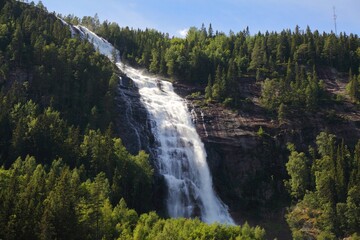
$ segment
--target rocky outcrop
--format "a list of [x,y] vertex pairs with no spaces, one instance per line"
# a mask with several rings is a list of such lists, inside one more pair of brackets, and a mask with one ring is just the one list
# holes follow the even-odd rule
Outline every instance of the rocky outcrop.
[[117,95],[116,97],[117,111],[115,126],[117,135],[121,138],[124,145],[131,154],[136,154],[141,150],[143,150],[149,154],[150,161],[154,168],[155,169],[153,189],[152,204],[154,208],[161,216],[166,216],[166,213],[164,209],[166,196],[166,186],[162,175],[161,175],[156,171],[155,162],[156,157],[154,149],[155,140],[151,129],[150,120],[148,117],[148,112],[141,101],[141,97],[137,88],[131,79],[121,72]]
[[[244,101],[238,111],[226,109],[220,104],[205,101],[201,95],[186,93],[185,88],[177,86],[180,93],[187,98],[189,110],[192,114],[194,122],[205,146],[207,153],[207,159],[213,178],[214,187],[221,198],[229,207],[230,211],[236,222],[242,224],[246,221],[254,225],[260,225],[266,228],[269,238],[290,239],[290,233],[284,218],[284,213],[289,200],[282,181],[287,177],[285,166],[288,153],[286,149],[285,138],[275,133],[279,130],[278,123],[272,120],[264,110],[252,101]],[[260,128],[264,129],[264,133],[259,133]]]
[[[238,223],[243,223],[244,220],[264,226],[271,224],[267,229],[273,237],[286,236],[278,239],[285,239],[290,236],[284,218],[285,209],[291,204],[283,183],[287,176],[285,166],[289,154],[286,148],[286,143],[290,142],[295,143],[299,151],[304,151],[313,143],[319,132],[327,130],[339,136],[347,139],[347,144],[353,145],[360,136],[359,126],[360,128],[360,113],[354,105],[347,101],[340,104],[325,106],[319,111],[315,113],[297,113],[287,112],[286,120],[280,124],[274,115],[270,115],[259,104],[259,98],[260,86],[256,84],[254,79],[244,79],[241,91],[243,100],[237,110],[231,110],[218,103],[205,101],[202,94],[193,94],[202,91],[203,87],[198,87],[174,84],[176,92],[187,99],[189,110],[207,151],[207,160],[213,176],[214,187],[221,198],[229,207],[232,214]],[[146,149],[151,153],[154,142],[146,110],[140,102],[140,95],[129,79],[123,76],[118,101],[120,110],[118,125],[125,145],[131,152],[135,153],[140,149]],[[164,199],[164,189],[160,186],[155,194],[160,199]],[[158,176],[157,182],[161,182],[162,178]],[[161,209],[162,202],[158,204],[158,209]],[[277,227],[280,231],[274,232]]]
[[152,134],[149,120],[147,116],[147,111],[141,102],[139,93],[137,88],[129,77],[121,73],[118,89],[118,93],[116,97],[117,111],[116,125],[115,129],[122,140],[124,145],[128,151],[132,154],[137,154],[140,150],[144,150],[152,156],[152,152],[151,148],[154,142],[154,138]]
[[[268,206],[283,191],[282,180],[285,174],[285,159],[276,153],[284,151],[283,146],[278,144],[276,139],[267,134],[275,125],[271,120],[266,118],[266,114],[261,114],[262,109],[257,109],[253,106],[251,112],[237,112],[223,108],[221,105],[213,103],[200,104],[205,102],[202,99],[188,98],[190,108],[193,113],[195,123],[207,151],[207,160],[213,176],[215,188],[222,198],[230,207],[231,211],[242,211],[252,208],[259,208]],[[257,133],[260,127],[266,132],[261,135]]]
[[[322,71],[328,74],[320,74],[319,78],[325,82],[324,98],[315,112],[307,112],[300,109],[286,112],[285,120],[278,122],[276,115],[267,113],[259,104],[260,86],[252,78],[242,79],[239,89],[242,100],[239,107],[235,110],[231,110],[218,103],[205,101],[201,92],[204,87],[199,88],[191,86],[175,85],[178,94],[186,98],[198,131],[206,148],[208,162],[213,176],[214,186],[217,192],[230,209],[237,222],[241,223],[245,220],[265,227],[270,237],[276,237],[280,239],[291,239],[290,234],[284,218],[287,208],[291,203],[283,182],[288,178],[285,167],[289,153],[286,147],[288,142],[294,143],[298,151],[306,151],[310,145],[314,145],[316,137],[322,130],[334,134],[339,138],[344,138],[347,145],[352,148],[360,138],[360,111],[357,105],[353,104],[346,96],[345,87],[346,83],[340,75],[335,76],[329,71]],[[264,132],[259,131],[260,127]]]
[[[250,97],[254,97],[259,90],[253,79],[247,79],[247,84],[243,85],[242,93],[249,99],[243,101],[237,111],[228,109],[217,103],[205,101],[202,94],[194,94],[198,89],[194,87],[189,87],[175,84],[176,92],[187,99],[189,110],[192,114],[194,123],[207,151],[207,159],[213,178],[214,186],[221,197],[229,206],[232,211],[244,211],[248,209],[265,207],[274,199],[279,196],[279,192],[283,191],[282,185],[282,180],[286,174],[284,158],[275,155],[276,153],[284,151],[283,146],[276,143],[278,141],[274,137],[270,137],[277,123],[268,118],[265,110],[258,106]],[[257,134],[261,126],[265,133],[261,135]]]
[[[285,165],[288,160],[288,152],[286,146],[288,142],[294,143],[298,151],[306,151],[309,145],[314,145],[316,137],[321,131],[327,131],[334,134],[340,138],[344,138],[347,145],[352,148],[360,138],[360,110],[346,97],[344,77],[325,68],[318,77],[325,82],[324,94],[327,100],[321,103],[317,111],[309,112],[299,109],[295,111],[287,110],[285,120],[279,123],[275,114],[270,114],[259,105],[260,85],[256,83],[255,79],[247,78],[240,79],[239,92],[242,100],[237,110],[225,108],[222,104],[206,101],[201,92],[204,87],[187,86],[175,84],[176,92],[186,98],[195,123],[207,151],[207,158],[214,180],[214,185],[217,191],[233,211],[254,209],[266,211],[275,207],[284,207],[284,204],[278,204],[279,200],[286,201],[288,197],[282,182],[288,177],[286,172]],[[263,131],[262,135],[259,131],[260,127]],[[344,100],[339,101],[339,97]]]

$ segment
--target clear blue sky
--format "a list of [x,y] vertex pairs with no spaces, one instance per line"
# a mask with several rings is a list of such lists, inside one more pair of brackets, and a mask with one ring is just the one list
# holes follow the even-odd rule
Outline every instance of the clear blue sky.
[[94,16],[97,12],[101,21],[106,20],[116,22],[122,27],[127,26],[135,28],[153,28],[171,35],[180,36],[180,32],[192,26],[200,27],[203,22],[207,28],[210,22],[214,29],[227,33],[231,30],[236,33],[249,26],[251,35],[261,31],[280,31],[284,29],[294,29],[297,24],[301,29],[305,29],[308,24],[312,30],[329,32],[334,30],[333,5],[336,9],[338,32],[354,33],[360,35],[360,0],[220,0],[141,0],[104,0],[100,1],[90,0],[42,0],[43,4],[47,7],[50,12],[54,11],[63,14],[74,14],[79,17],[86,16]]

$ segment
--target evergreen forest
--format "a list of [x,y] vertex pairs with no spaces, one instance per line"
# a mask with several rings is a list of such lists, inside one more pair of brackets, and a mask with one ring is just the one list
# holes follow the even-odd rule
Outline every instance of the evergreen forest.
[[[140,150],[136,155],[128,152],[114,127],[117,111],[115,99],[118,93],[119,72],[114,63],[94,49],[91,43],[71,34],[69,27],[62,22],[61,18],[70,24],[84,25],[113,44],[121,53],[121,61],[134,66],[145,68],[148,72],[166,77],[171,81],[196,87],[206,103],[216,103],[233,111],[241,108],[250,100],[238,90],[245,80],[251,79],[260,87],[259,103],[269,116],[283,126],[294,116],[309,115],[322,111],[323,106],[331,106],[346,99],[357,107],[360,101],[360,40],[358,35],[342,33],[338,34],[299,29],[252,34],[248,29],[237,33],[231,32],[227,34],[213,30],[211,26],[191,27],[185,38],[172,37],[153,29],[131,29],[108,21],[100,22],[98,16],[80,18],[73,15],[63,16],[49,13],[40,0],[38,4],[11,0],[0,0],[0,239],[266,239],[265,230],[259,226],[250,226],[247,222],[238,226],[204,223],[197,219],[168,219],[164,213],[156,213],[155,201],[161,201],[154,194],[156,173],[148,153]],[[360,239],[360,143],[347,145],[347,140],[322,130],[305,149],[289,142],[287,146],[286,177],[283,182],[290,200],[285,217],[293,239]],[[324,83],[319,77],[330,69],[335,69],[347,78],[345,99],[335,99],[326,92]],[[269,133],[260,132],[261,137]]]
[[227,34],[213,30],[211,24],[206,28],[203,24],[200,29],[193,27],[189,29],[186,38],[170,38],[168,34],[161,33],[153,29],[137,30],[126,27],[122,28],[116,23],[105,21],[101,24],[97,16],[93,17],[85,17],[81,19],[70,15],[63,18],[70,22],[76,24],[82,24],[111,42],[121,52],[123,61],[148,69],[151,73],[164,75],[178,82],[204,86],[206,99],[221,102],[230,107],[239,107],[244,99],[239,94],[239,86],[244,78],[253,77],[262,84],[262,102],[264,107],[270,111],[277,112],[281,104],[297,110],[314,111],[325,97],[321,94],[322,84],[318,79],[319,71],[327,67],[334,68],[341,72],[349,72],[351,79],[355,79],[349,90],[354,101],[358,101],[359,88],[357,85],[359,72],[360,54],[360,40],[358,35],[342,33],[338,36],[333,33],[321,33],[316,30],[312,32],[309,26],[305,31],[296,26],[294,31],[287,29],[280,33],[274,32],[258,33],[250,36],[249,28],[237,33],[231,32]]
[[70,31],[55,15],[48,13],[42,4],[26,4],[15,1],[0,1],[0,9],[0,86],[1,90],[0,97],[0,233],[0,239],[175,239],[196,239],[205,238],[228,239],[264,239],[265,231],[259,227],[253,228],[246,224],[242,227],[238,226],[207,225],[197,220],[175,219],[163,220],[153,210],[152,200],[153,177],[153,169],[148,160],[148,154],[142,151],[132,156],[124,147],[121,140],[113,131],[113,123],[115,107],[114,99],[118,77],[115,66],[105,57],[96,52],[90,43],[79,38],[72,38]]

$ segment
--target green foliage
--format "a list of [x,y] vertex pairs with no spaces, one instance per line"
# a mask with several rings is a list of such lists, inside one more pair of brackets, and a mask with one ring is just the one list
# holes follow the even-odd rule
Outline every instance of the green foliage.
[[0,205],[0,224],[1,230],[0,237],[6,239],[93,239],[231,239],[265,239],[265,231],[259,227],[253,228],[246,224],[242,226],[231,226],[216,224],[208,225],[196,219],[161,219],[153,212],[139,215],[133,210],[128,208],[124,198],[112,206],[110,199],[111,192],[109,182],[105,174],[101,172],[94,179],[87,179],[83,177],[82,170],[78,168],[71,169],[60,161],[54,161],[48,171],[32,157],[26,157],[25,161],[19,158],[8,170],[0,168]]
[[[3,166],[0,170],[0,238],[9,239],[61,238],[72,239],[145,239],[212,239],[264,239],[264,231],[260,228],[251,228],[247,223],[242,227],[203,224],[198,220],[173,219],[163,221],[154,212],[138,216],[136,212],[127,208],[125,201],[140,212],[149,211],[151,203],[142,199],[151,199],[153,172],[144,151],[133,157],[126,151],[119,138],[114,137],[111,131],[111,121],[114,117],[113,108],[118,78],[109,60],[94,51],[92,45],[79,39],[70,38],[71,32],[56,17],[48,14],[45,7],[40,1],[37,8],[14,1],[6,1],[0,3],[0,162]],[[219,101],[229,106],[235,106],[241,99],[238,90],[244,76],[262,81],[261,104],[270,111],[278,111],[279,122],[286,118],[285,110],[304,109],[314,112],[319,106],[322,90],[314,66],[320,67],[332,66],[341,71],[352,70],[348,87],[351,98],[357,102],[358,74],[360,58],[360,42],[357,35],[336,35],[309,31],[300,33],[299,29],[250,36],[248,30],[227,36],[219,32],[214,33],[211,27],[191,28],[185,39],[173,38],[151,29],[135,30],[120,27],[115,23],[104,22],[100,24],[98,17],[86,17],[82,19],[69,15],[64,19],[75,24],[82,23],[109,40],[121,51],[123,60],[148,68],[151,72],[163,74],[175,79],[192,83],[208,84],[205,90],[206,99]],[[289,185],[293,196],[299,200],[287,217],[295,239],[314,237],[328,239],[356,235],[359,231],[359,212],[360,150],[359,143],[352,155],[343,143],[337,144],[334,136],[322,132],[317,139],[317,151],[312,162],[305,155],[292,149],[287,168],[290,176]],[[257,135],[265,136],[261,126]],[[12,78],[16,70],[17,80]]]
[[301,109],[312,111],[316,110],[320,101],[322,90],[319,82],[317,78],[317,74],[314,68],[312,73],[305,74],[305,70],[302,66],[299,70],[297,63],[295,74],[292,74],[291,62],[289,60],[287,73],[285,78],[266,79],[263,83],[262,81],[261,102],[262,106],[268,110],[273,111],[277,110],[279,115],[280,106],[284,107],[286,105],[289,109],[297,111]]
[[262,83],[262,95],[260,100],[262,105],[267,109],[272,111],[276,109],[277,108],[279,104],[279,100],[278,96],[280,95],[279,91],[281,91],[280,88],[278,81],[267,79]]
[[[118,78],[110,61],[93,50],[92,45],[82,40],[70,38],[70,30],[53,16],[47,14],[41,2],[36,7],[13,1],[7,1],[0,14],[0,89],[0,239],[145,239],[185,239],[201,237],[223,239],[233,238],[244,235],[240,226],[208,225],[197,220],[174,219],[170,220],[161,219],[153,212],[138,216],[136,211],[128,208],[127,204],[141,213],[152,209],[153,169],[149,162],[149,156],[142,150],[136,155],[129,154],[119,138],[115,137],[111,129],[115,96],[117,87]],[[173,70],[180,75],[188,66],[185,58],[180,58],[175,54],[184,54],[184,44],[180,42],[167,54],[160,48],[149,53],[146,49],[137,60],[140,64],[152,64],[153,72],[165,73],[173,60]],[[252,228],[246,225],[246,234],[248,238],[264,239],[265,232],[260,227]],[[93,31],[99,29],[99,22],[90,17],[84,17],[81,21],[92,26]],[[18,71],[18,79],[8,80],[9,72]],[[117,28],[111,24],[104,23],[113,34]],[[201,58],[200,52],[193,59],[195,66]],[[165,57],[172,59],[169,63],[164,61]],[[148,35],[158,34],[149,30]],[[81,20],[69,17],[74,22]]]
[[286,109],[285,104],[281,103],[279,107],[277,113],[278,111],[278,120],[281,125],[284,121],[286,117]]
[[264,137],[266,133],[265,132],[262,127],[261,125],[258,130],[257,135],[260,137]]
[[[147,211],[152,208],[152,201],[142,202],[142,199],[152,199],[153,171],[148,159],[148,155],[142,152],[134,156],[128,153],[120,139],[115,137],[111,129],[112,123],[115,118],[114,111],[118,77],[111,62],[94,50],[92,45],[86,41],[71,37],[70,29],[53,15],[47,13],[41,5],[37,7],[14,1],[7,1],[0,13],[0,59],[6,68],[1,68],[0,85],[0,165],[8,170],[19,158],[26,159],[31,155],[44,170],[50,167],[55,168],[55,160],[70,169],[81,169],[82,176],[94,180],[103,172],[110,192],[106,193],[113,208],[122,197],[128,202],[130,207],[135,208],[140,212]],[[64,192],[64,186],[70,186],[67,173],[62,178],[58,185],[54,184],[58,174],[50,171],[53,191],[61,192],[59,197],[55,192],[49,192],[50,199],[42,199],[45,203],[37,208],[46,209],[46,216],[37,219],[39,223],[44,222],[38,229],[43,238],[53,238],[63,232],[65,238],[72,234],[70,229],[54,229],[53,225],[64,222],[68,213],[70,224],[75,224],[75,220],[70,218],[73,214],[73,209],[57,209],[58,205],[63,204],[74,205],[72,191]],[[6,217],[10,224],[18,224],[20,220],[3,215],[0,217]],[[69,202],[61,203],[61,196],[65,196]],[[25,228],[34,223],[27,219],[21,219],[29,224]],[[92,22],[91,18],[84,18],[83,21]],[[94,20],[94,29],[99,26]],[[12,212],[8,205],[5,211]],[[13,77],[8,79],[9,71]],[[13,211],[14,216],[18,212]]]
[[142,215],[137,226],[136,226],[134,234],[134,239],[181,239],[253,239],[265,239],[265,234],[264,230],[258,227],[254,228],[250,227],[246,222],[243,226],[228,226],[217,224],[213,224],[209,225],[202,222],[197,219],[169,219],[167,220],[159,219],[155,214],[151,213],[148,215]]
[[258,69],[264,67],[265,63],[266,65],[267,58],[265,49],[266,45],[265,47],[264,37],[261,35],[257,35],[255,39],[255,43],[253,49],[252,48],[251,61],[249,67],[249,69]]
[[346,88],[347,92],[350,97],[352,101],[357,102],[359,101],[360,95],[360,87],[359,85],[360,77],[356,75],[353,75],[351,70],[350,68],[349,75],[349,82],[346,86]]
[[[7,16],[7,18],[0,17],[1,35],[0,45],[1,52],[7,52],[7,54],[0,54],[1,63],[0,74],[0,88],[7,90],[10,85],[14,87],[17,83],[24,85],[27,98],[39,104],[40,111],[50,106],[60,112],[72,124],[78,125],[83,128],[91,121],[96,128],[106,129],[112,116],[110,106],[114,103],[107,97],[109,90],[109,80],[113,74],[113,70],[109,60],[94,51],[93,46],[88,42],[72,38],[69,29],[59,19],[43,10],[42,4],[37,8],[31,5],[7,1],[1,12],[1,16]],[[89,120],[93,116],[89,114],[95,105],[103,117],[95,120]],[[16,71],[17,79],[8,79],[9,72]]]
[[290,152],[289,161],[286,165],[290,178],[288,184],[290,188],[291,194],[299,200],[292,208],[287,215],[286,218],[295,239],[311,238],[322,239],[336,239],[344,237],[348,237],[359,232],[359,227],[360,222],[359,215],[360,204],[358,191],[359,183],[350,179],[358,174],[358,157],[359,143],[352,154],[344,143],[345,142],[337,143],[335,136],[322,131],[317,137],[316,141],[317,149],[316,157],[310,165],[310,161],[306,158],[305,153],[296,152],[293,146],[289,148]]
[[212,89],[213,85],[211,77],[211,75],[209,75],[208,78],[208,83],[205,89],[205,98],[208,99],[212,99],[213,94],[212,93]]
[[193,92],[193,94],[192,92],[190,96],[193,98],[199,98],[201,96],[201,92]]
[[[150,72],[163,74],[180,82],[186,82],[198,84],[207,84],[205,91],[207,99],[222,102],[227,98],[232,98],[235,106],[241,99],[239,92],[243,76],[255,78],[260,82],[267,78],[272,79],[273,86],[267,86],[264,90],[271,88],[275,93],[272,99],[267,97],[267,92],[262,94],[263,104],[272,111],[277,110],[281,102],[294,109],[299,107],[312,111],[316,110],[321,99],[321,89],[314,66],[320,69],[331,66],[340,71],[346,71],[351,68],[354,73],[358,72],[360,60],[360,41],[357,35],[342,33],[338,36],[325,33],[321,34],[317,31],[312,32],[309,27],[302,33],[297,26],[294,31],[285,30],[280,33],[274,32],[250,36],[248,30],[227,35],[220,32],[214,32],[211,27],[207,30],[203,25],[200,29],[194,27],[190,28],[185,39],[175,38],[170,38],[168,34],[163,34],[152,29],[140,30],[134,30],[127,27],[121,28],[115,23],[110,24],[106,21],[94,30],[119,48],[125,61],[147,68]],[[75,16],[69,19],[68,21],[77,20]],[[272,103],[265,103],[268,99]],[[88,24],[85,20],[82,24]],[[208,81],[211,75],[212,81]]]
[[226,107],[230,107],[234,105],[233,104],[234,100],[231,98],[227,98],[223,101],[223,105]]
[[286,168],[288,173],[290,177],[288,184],[290,188],[290,194],[294,197],[298,199],[300,199],[304,196],[305,192],[305,190],[309,188],[308,187],[310,183],[310,172],[308,166],[307,166],[309,161],[305,155],[304,153],[300,153],[296,151],[295,151],[293,146],[289,146],[288,148],[291,152],[289,157],[289,161],[286,164]]

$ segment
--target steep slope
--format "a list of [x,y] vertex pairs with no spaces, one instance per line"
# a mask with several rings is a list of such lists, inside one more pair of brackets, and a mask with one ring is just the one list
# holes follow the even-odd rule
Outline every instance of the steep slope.
[[[187,111],[184,100],[174,93],[172,84],[166,81],[145,75],[142,72],[132,68],[120,62],[116,62],[117,66],[131,78],[139,89],[141,100],[148,112],[151,128],[156,140],[156,146],[151,150],[155,154],[156,160],[155,164],[159,173],[165,180],[168,189],[168,193],[166,198],[168,215],[175,218],[182,217],[191,217],[200,216],[203,221],[210,223],[216,222],[230,224],[235,224],[228,212],[227,206],[222,203],[213,190],[211,177],[206,160],[206,153],[202,143],[191,121],[190,115]],[[79,26],[71,27],[73,32],[78,32],[84,38],[89,40],[99,52],[110,58],[110,53],[114,53],[115,57],[119,54],[115,48],[104,39],[99,37],[85,27]],[[136,126],[140,123],[135,123],[127,122],[134,129],[138,139],[139,147],[141,142],[139,133]],[[132,103],[128,102],[128,107],[132,107]],[[122,93],[122,88],[118,90]]]
[[[288,178],[285,166],[288,160],[288,151],[285,146],[289,142],[295,143],[298,149],[306,149],[310,145],[314,145],[316,136],[322,131],[328,131],[343,139],[352,147],[356,144],[360,136],[360,127],[358,123],[360,111],[356,104],[349,100],[345,88],[348,76],[328,68],[320,70],[319,79],[325,82],[325,92],[331,100],[315,113],[289,114],[282,123],[259,104],[259,99],[261,92],[261,87],[253,78],[243,78],[239,95],[247,97],[248,101],[244,101],[238,110],[229,109],[218,103],[206,101],[202,95],[198,93],[202,88],[182,84],[176,85],[178,93],[186,97],[189,102],[188,106],[190,111],[194,112],[197,129],[205,145],[208,155],[208,161],[214,176],[214,183],[216,188],[238,218],[238,220],[245,219],[265,227],[270,236],[286,239],[290,237],[284,217],[286,210],[290,203],[288,195],[282,181]],[[260,127],[264,133],[259,132]]]
[[228,212],[227,206],[217,197],[212,187],[212,180],[206,160],[206,153],[203,145],[194,127],[184,101],[181,97],[174,93],[172,84],[154,77],[146,76],[141,72],[126,66],[125,71],[136,83],[142,96],[142,100],[148,110],[152,124],[152,129],[156,139],[157,165],[159,173],[164,176],[165,181],[168,188],[167,205],[168,212],[171,217],[193,217],[199,215],[203,221],[210,223],[215,222],[234,224],[232,219]]
[[[4,198],[0,223],[7,237],[15,232],[25,237],[28,232],[34,235],[35,230],[28,226],[21,228],[21,222],[42,222],[41,234],[60,234],[62,228],[56,233],[49,232],[55,223],[65,220],[67,216],[55,214],[63,210],[72,217],[69,225],[82,222],[76,217],[83,216],[78,211],[82,207],[76,197],[72,198],[68,209],[55,209],[66,184],[81,189],[87,205],[95,204],[90,199],[104,195],[100,202],[104,210],[113,208],[123,196],[131,206],[142,212],[152,208],[153,204],[141,200],[153,197],[152,171],[143,152],[135,156],[139,150],[148,148],[156,142],[149,130],[151,125],[140,103],[140,96],[127,77],[114,71],[114,65],[95,51],[91,45],[83,40],[70,38],[71,32],[63,28],[60,20],[33,7],[28,9],[11,1],[7,1],[1,11],[0,74],[1,99],[0,130],[0,163],[6,166],[1,172],[7,188],[2,189],[0,196]],[[204,41],[198,46],[213,46],[214,42],[219,43],[217,55],[212,57],[213,50],[193,48],[196,43],[189,44],[181,39],[160,41],[165,37],[150,31],[144,34],[155,35],[161,40],[152,42],[165,45],[159,48],[139,46],[134,48],[140,56],[128,55],[155,72],[167,73],[184,81],[203,81],[209,75],[204,66],[208,66],[210,74],[206,97],[196,93],[189,97],[189,107],[208,154],[209,165],[215,177],[214,186],[240,220],[250,219],[251,223],[260,223],[270,229],[270,236],[288,239],[283,220],[285,206],[291,205],[282,181],[288,178],[285,165],[289,154],[285,143],[294,142],[298,151],[306,151],[309,145],[314,146],[315,139],[320,131],[328,131],[342,137],[351,149],[360,137],[359,128],[360,113],[357,106],[344,90],[349,77],[328,66],[336,66],[346,72],[348,67],[357,73],[359,54],[355,52],[359,45],[358,37],[342,35],[310,33],[302,34],[288,32],[250,37],[241,33],[236,36],[227,37],[221,34],[213,37],[198,37]],[[27,203],[20,198],[31,192],[33,185],[26,185],[22,179],[31,179],[54,184],[42,188],[47,190],[36,203],[36,221],[24,210]],[[264,108],[262,89],[266,83],[273,84],[269,94],[277,97],[270,108]],[[94,219],[90,217],[81,232],[89,231],[89,238],[94,237],[97,232]],[[55,172],[40,169],[51,165],[60,175],[48,181],[43,180]],[[119,55],[111,48],[106,48],[106,55],[115,60]],[[124,144],[133,155],[125,151],[120,140],[113,137],[121,135],[124,139]],[[190,86],[178,90],[185,95],[193,93]],[[98,50],[106,45],[106,40],[101,39],[96,42]],[[71,172],[57,162],[58,158],[75,171]],[[343,199],[337,213],[342,214],[345,203]],[[282,40],[279,48],[269,40]],[[331,47],[334,42],[338,47],[334,56]],[[222,51],[237,45],[238,51]],[[353,190],[349,205],[357,199]],[[99,183],[106,192],[98,193]],[[36,173],[45,177],[36,178],[35,165],[39,169]],[[205,86],[197,87],[197,91],[204,92]],[[117,104],[121,112],[112,112]],[[342,236],[346,236],[342,229],[336,229]],[[39,22],[27,21],[36,16]],[[111,132],[114,128],[119,131],[116,136]],[[82,179],[77,181],[78,168]],[[318,49],[312,45],[317,38]],[[193,31],[193,36],[200,36],[198,31]],[[199,58],[189,61],[191,55]],[[21,192],[12,194],[17,187]],[[112,39],[120,43],[125,39]],[[352,223],[356,229],[357,218]],[[120,90],[117,85],[120,74]],[[193,64],[187,72],[188,63]],[[312,66],[316,61],[318,69]],[[100,216],[105,220],[105,212]],[[126,229],[132,234],[133,229]],[[57,186],[54,179],[60,182]]]
[[[209,36],[206,30],[193,28],[185,39],[171,39],[155,31],[130,30],[113,24],[105,24],[97,26],[97,31],[124,50],[122,58],[145,67],[153,73],[160,73],[177,80],[182,84],[192,82],[194,85],[178,85],[178,91],[185,96],[191,94],[189,108],[207,149],[209,164],[215,176],[214,181],[216,189],[235,212],[239,213],[240,219],[247,215],[255,222],[271,223],[276,226],[269,226],[277,237],[276,228],[285,229],[284,216],[285,208],[290,205],[290,199],[282,181],[288,178],[285,166],[289,153],[286,147],[287,142],[293,142],[299,150],[307,149],[309,145],[314,145],[315,138],[322,131],[330,131],[345,139],[353,147],[359,135],[356,125],[356,106],[346,96],[332,95],[344,91],[346,74],[332,75],[337,72],[329,69],[329,65],[345,72],[350,69],[357,74],[359,59],[359,39],[357,35],[333,34],[311,32],[309,28],[304,32],[285,30],[280,33],[249,35],[246,31],[228,36],[220,33]],[[289,233],[285,230],[283,236],[288,237]],[[207,87],[203,85],[207,77],[208,81]]]
[[[123,110],[131,115],[132,109],[116,98],[120,97],[124,102],[139,98],[126,77],[120,73],[122,93],[118,92],[119,77],[110,61],[96,52],[91,44],[77,37],[72,38],[68,27],[52,14],[47,13],[39,2],[39,9],[32,4],[10,1],[0,1],[0,132],[0,186],[0,239],[161,239],[165,237],[176,238],[219,238],[244,237],[254,239],[264,239],[265,231],[260,228],[252,228],[248,225],[243,226],[207,225],[198,220],[184,219],[161,220],[155,212],[139,215],[133,210],[128,208],[126,202],[140,212],[152,209],[153,170],[149,163],[148,155],[142,151],[133,156],[126,150],[122,142],[112,130],[117,117],[116,104],[125,105]],[[138,143],[132,149],[142,148]]]

